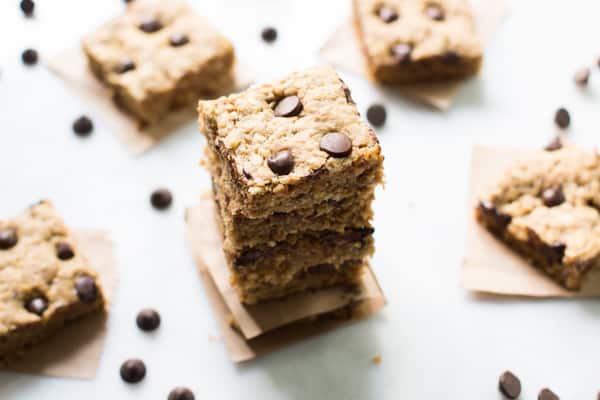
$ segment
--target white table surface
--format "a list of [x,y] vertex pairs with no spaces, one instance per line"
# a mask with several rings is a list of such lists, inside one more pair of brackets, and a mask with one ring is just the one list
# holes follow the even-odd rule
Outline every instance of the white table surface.
[[[131,157],[96,114],[43,67],[22,67],[19,53],[28,45],[40,50],[41,60],[76,43],[79,37],[123,8],[120,0],[37,0],[36,19],[23,19],[16,0],[1,0],[0,5],[0,216],[11,216],[39,198],[52,199],[71,226],[109,229],[117,246],[120,286],[110,317],[105,351],[95,381],[84,381],[0,373],[0,399],[164,399],[174,385],[191,386],[199,399],[446,399],[477,400],[498,398],[497,376],[507,368],[521,376],[525,399],[535,399],[540,388],[548,385],[565,399],[595,399],[600,386],[599,365],[600,305],[597,300],[538,301],[506,298],[477,299],[458,286],[464,238],[467,171],[472,144],[542,146],[557,132],[551,120],[557,106],[566,105],[572,113],[573,123],[568,135],[575,141],[589,146],[600,143],[598,103],[600,72],[595,68],[590,89],[583,93],[572,84],[572,74],[580,65],[593,64],[600,53],[600,2],[587,0],[555,1],[541,0],[511,1],[511,14],[487,48],[485,66],[480,77],[468,83],[449,112],[436,112],[370,85],[364,78],[341,72],[362,112],[373,101],[386,103],[390,115],[386,127],[378,131],[386,157],[387,186],[376,198],[376,253],[373,263],[390,305],[377,317],[290,347],[243,366],[233,365],[228,359],[222,342],[209,340],[219,332],[184,240],[183,213],[208,186],[208,175],[198,166],[203,142],[193,122],[142,158]],[[234,41],[240,58],[257,72],[260,82],[319,62],[317,50],[349,12],[348,0],[199,0],[196,6]],[[144,382],[136,386],[125,385],[117,373],[122,360],[136,356],[146,361],[149,372]],[[160,310],[164,323],[155,335],[142,334],[134,325],[135,312],[150,305]],[[149,206],[148,196],[155,187],[164,185],[172,189],[176,199],[170,212],[158,213]],[[72,120],[83,112],[94,118],[95,130],[91,137],[79,140],[71,131]],[[278,27],[280,38],[274,45],[262,44],[258,31],[268,23]],[[383,356],[380,366],[370,363],[375,354]]]

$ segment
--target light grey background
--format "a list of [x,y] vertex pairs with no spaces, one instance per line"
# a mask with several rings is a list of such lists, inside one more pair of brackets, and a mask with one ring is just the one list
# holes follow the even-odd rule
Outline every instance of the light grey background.
[[[390,304],[378,317],[298,344],[241,367],[229,362],[222,343],[208,338],[219,334],[183,237],[183,212],[208,186],[208,176],[198,165],[204,143],[193,122],[142,158],[132,158],[94,112],[42,66],[22,67],[19,54],[27,45],[39,49],[42,61],[58,51],[77,44],[79,37],[124,8],[120,0],[37,0],[36,19],[23,19],[16,0],[0,0],[0,215],[9,216],[42,197],[52,199],[71,226],[109,229],[117,245],[120,285],[110,318],[109,333],[97,378],[92,382],[0,373],[0,399],[164,399],[175,385],[191,386],[199,399],[457,399],[466,400],[497,399],[497,375],[509,368],[522,377],[525,399],[536,399],[538,390],[547,384],[565,399],[594,399],[600,387],[599,360],[600,306],[596,300],[531,301],[500,298],[478,300],[459,288],[459,271],[463,249],[467,171],[472,143],[541,147],[555,135],[552,116],[557,106],[566,105],[572,112],[573,124],[568,134],[576,142],[589,145],[600,143],[598,104],[600,73],[595,67],[590,89],[582,92],[572,84],[572,74],[580,65],[593,64],[600,53],[600,1],[510,0],[511,14],[486,50],[486,63],[481,75],[463,88],[450,112],[436,112],[370,85],[364,78],[341,72],[362,112],[373,101],[386,103],[390,114],[387,126],[378,131],[386,157],[387,184],[376,200],[377,254],[372,261]],[[349,0],[195,0],[198,9],[234,41],[240,59],[256,71],[260,82],[319,62],[317,51],[334,29],[350,14]],[[148,378],[138,386],[126,386],[117,375],[122,360],[134,356],[147,361]],[[140,333],[133,322],[137,311],[147,305],[159,309],[164,323],[154,336]],[[156,213],[147,202],[151,190],[163,184],[173,190],[176,202],[168,213]],[[81,140],[71,133],[71,121],[84,112],[95,119],[93,136]],[[277,26],[281,38],[273,45],[262,44],[258,32],[266,24]],[[370,359],[381,354],[382,364],[374,367]]]

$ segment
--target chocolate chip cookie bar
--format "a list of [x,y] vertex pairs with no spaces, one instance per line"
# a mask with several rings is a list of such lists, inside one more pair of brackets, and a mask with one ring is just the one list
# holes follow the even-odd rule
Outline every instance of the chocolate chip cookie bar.
[[66,323],[103,308],[104,299],[96,274],[78,248],[76,241],[50,203],[43,201],[29,208],[16,218],[0,221],[0,365],[17,358],[29,347],[39,342],[58,331]]
[[128,4],[126,13],[100,27],[83,39],[83,48],[93,73],[113,91],[116,103],[144,123],[153,124],[164,118],[170,111],[195,105],[199,98],[214,98],[233,86],[232,67],[234,60],[234,51],[231,43],[199,16],[184,1],[137,0]]
[[376,185],[381,183],[383,158],[377,136],[361,119],[348,89],[330,66],[320,66],[291,74],[281,80],[251,88],[245,92],[210,101],[201,101],[198,107],[201,132],[207,137],[205,165],[210,172],[224,238],[223,246],[231,271],[232,281],[243,301],[249,304],[288,295],[297,292],[340,284],[349,285],[357,283],[367,258],[374,251],[371,203]]
[[353,19],[358,38],[370,72],[378,82],[393,84],[400,84],[441,81],[464,78],[475,74],[479,71],[482,60],[482,49],[467,0],[353,0]]
[[587,153],[572,144],[554,142],[544,150],[520,162],[509,169],[493,189],[481,197],[475,211],[476,218],[491,232],[544,271],[561,285],[570,290],[579,290],[586,273],[600,265],[600,156],[595,153]]

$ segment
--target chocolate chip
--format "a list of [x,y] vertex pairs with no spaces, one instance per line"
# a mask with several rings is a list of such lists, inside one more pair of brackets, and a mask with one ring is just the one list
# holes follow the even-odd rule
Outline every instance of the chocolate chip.
[[75,134],[82,137],[87,136],[92,132],[93,128],[93,124],[90,118],[83,116],[78,117],[73,123],[72,128]]
[[261,36],[262,40],[268,43],[272,43],[273,42],[277,39],[278,33],[276,29],[272,27],[264,27],[261,32]]
[[581,69],[577,71],[574,77],[575,83],[580,86],[582,87],[587,85],[589,81],[590,73],[590,69],[586,67]]
[[565,201],[565,197],[561,185],[557,185],[547,188],[542,191],[541,196],[543,203],[548,207],[553,207],[557,206],[561,204]]
[[188,36],[182,33],[175,33],[170,36],[169,41],[170,45],[174,47],[178,47],[186,44],[190,42]]
[[48,303],[46,299],[40,296],[38,296],[31,298],[26,304],[26,309],[30,312],[35,314],[39,316],[41,316],[47,308],[48,307]]
[[59,242],[56,246],[56,254],[59,259],[64,260],[68,260],[74,257],[74,252],[70,244],[69,244],[65,242]]
[[561,107],[556,111],[555,115],[554,120],[557,126],[562,129],[566,129],[570,124],[570,115],[569,113],[566,109]]
[[20,3],[20,7],[25,16],[30,17],[33,15],[35,4],[32,0],[22,0]]
[[135,69],[136,67],[134,61],[128,58],[123,58],[113,69],[114,73],[122,74]]
[[32,49],[26,49],[22,54],[21,56],[22,60],[25,65],[31,66],[36,64],[38,60],[38,54],[36,50]]
[[372,104],[367,110],[366,116],[370,124],[376,127],[380,127],[384,125],[387,117],[386,109],[383,105],[379,104]]
[[147,33],[152,33],[157,31],[161,29],[162,25],[159,20],[153,17],[146,17],[141,20],[141,21],[138,28]]
[[244,252],[235,260],[235,265],[242,266],[247,265],[259,259],[263,254],[264,253],[260,250],[248,250]]
[[152,331],[156,330],[159,326],[161,321],[159,313],[156,310],[147,308],[140,311],[136,318],[136,323],[139,328],[144,331]]
[[426,7],[425,12],[426,15],[433,20],[437,21],[441,21],[445,19],[445,15],[443,10],[439,5],[435,4],[431,4]]
[[446,64],[453,65],[457,64],[460,60],[460,57],[456,52],[452,51],[447,51],[442,57],[442,61]]
[[349,88],[345,83],[345,82],[340,79],[347,103],[351,104],[355,104],[353,99],[351,95],[351,92]]
[[337,132],[332,132],[323,136],[320,141],[320,150],[325,151],[333,157],[338,158],[345,157],[351,154],[352,150],[352,141],[346,134]]
[[244,176],[247,180],[252,180],[253,178],[253,176],[244,168],[243,167],[242,172]]
[[146,367],[143,361],[136,359],[129,359],[122,364],[120,370],[120,375],[123,380],[128,383],[137,383],[144,379],[146,372]]
[[289,117],[296,116],[302,111],[303,107],[302,103],[298,97],[293,95],[291,96],[287,96],[280,100],[276,105],[274,109],[274,113],[276,117]]
[[514,399],[518,398],[521,393],[521,383],[518,377],[516,377],[511,371],[506,371],[500,376],[499,381],[499,389],[503,395],[510,399]]
[[267,159],[267,163],[270,169],[276,174],[281,175],[285,175],[289,174],[292,170],[294,165],[294,159],[292,153],[288,150],[283,150],[272,155]]
[[391,53],[392,55],[398,63],[405,65],[409,63],[411,58],[412,49],[412,45],[404,43],[400,43],[395,45],[391,48]]
[[172,203],[172,194],[167,188],[161,188],[154,191],[151,195],[150,200],[151,204],[155,209],[160,210],[164,210],[170,207]]
[[96,284],[95,279],[87,275],[79,275],[75,280],[75,288],[79,298],[83,303],[89,303],[94,302],[97,298],[98,293]]
[[543,262],[550,265],[557,264],[561,263],[566,249],[566,245],[559,243],[548,244],[544,242],[534,230],[527,228],[528,243],[543,257]]
[[562,148],[562,143],[560,139],[560,137],[557,137],[551,141],[544,149],[547,151],[553,151],[558,150]]
[[169,393],[168,400],[195,400],[195,397],[193,393],[190,389],[183,387],[178,387],[174,389]]
[[538,400],[560,400],[560,398],[553,392],[549,389],[547,388],[545,388],[541,390],[538,396]]
[[478,208],[479,216],[484,222],[490,230],[497,234],[501,234],[506,228],[510,223],[513,218],[509,215],[504,214],[498,210],[496,206],[490,201],[479,201]]
[[11,248],[15,246],[18,241],[18,237],[16,229],[12,228],[5,228],[0,230],[0,250],[6,250]]
[[388,6],[383,5],[385,6],[380,7],[378,11],[378,15],[381,20],[386,23],[390,23],[398,19],[398,14],[395,8]]

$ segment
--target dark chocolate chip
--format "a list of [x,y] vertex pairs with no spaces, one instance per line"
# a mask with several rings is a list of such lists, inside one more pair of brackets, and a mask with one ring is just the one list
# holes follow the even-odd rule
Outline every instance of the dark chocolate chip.
[[521,383],[518,377],[516,377],[511,371],[506,371],[500,376],[499,381],[499,389],[501,393],[505,396],[510,399],[514,399],[518,398],[521,393]]
[[25,50],[24,50],[21,56],[22,60],[25,65],[31,66],[36,64],[38,60],[38,54],[36,50],[32,49],[27,49]]
[[372,104],[367,110],[366,116],[370,124],[376,127],[380,127],[384,125],[386,121],[387,116],[387,112],[385,107],[381,104]]
[[235,264],[239,266],[243,266],[251,263],[259,259],[263,254],[264,253],[260,250],[249,250],[244,252],[236,259]]
[[323,136],[320,141],[320,150],[325,151],[333,157],[338,158],[345,157],[351,154],[352,150],[352,141],[346,134],[337,132],[332,132]]
[[178,387],[174,389],[169,393],[168,400],[195,400],[195,397],[193,393],[190,389],[183,387]]
[[159,326],[161,321],[159,313],[156,310],[147,308],[140,311],[136,318],[136,323],[139,328],[144,331],[152,331],[156,330]]
[[11,248],[15,246],[18,241],[18,237],[17,232],[15,228],[5,228],[0,230],[0,250],[6,250]]
[[350,240],[351,241],[359,241],[363,240],[366,236],[371,236],[374,232],[374,228],[361,228],[357,229],[354,229],[349,232],[351,233],[346,234],[346,239]]
[[120,370],[120,375],[123,380],[128,383],[137,383],[144,379],[146,372],[146,367],[143,361],[136,359],[129,359],[122,364]]
[[296,116],[302,111],[303,107],[301,100],[295,95],[285,97],[278,102],[274,108],[274,112],[275,116],[280,117],[289,117]]
[[538,396],[538,400],[560,400],[560,398],[553,392],[549,389],[545,388],[540,391],[540,392]]
[[479,216],[484,222],[488,226],[488,230],[489,229],[498,234],[503,232],[510,223],[512,219],[511,215],[507,215],[500,212],[494,204],[488,201],[480,201],[478,205]]
[[386,23],[390,23],[398,19],[398,14],[395,8],[388,6],[383,5],[385,6],[380,7],[378,11],[378,15],[381,20]]
[[276,29],[272,27],[264,27],[261,32],[261,36],[262,40],[268,43],[272,43],[273,42],[277,39],[278,33]]
[[288,150],[282,150],[272,155],[267,159],[267,163],[270,169],[276,174],[281,175],[285,175],[289,174],[292,170],[294,165],[294,159],[292,153]]
[[87,136],[92,132],[93,128],[93,124],[90,118],[86,116],[81,116],[73,122],[72,128],[75,134],[82,137]]
[[68,260],[74,257],[74,252],[70,244],[69,244],[65,242],[59,242],[56,246],[56,254],[59,259],[64,260]]
[[48,303],[46,299],[40,296],[38,296],[31,298],[26,304],[26,309],[30,312],[35,314],[39,316],[41,316],[47,308],[48,307]]
[[405,65],[409,63],[411,59],[412,47],[410,44],[402,43],[394,45],[391,49],[391,53],[392,55],[398,63]]
[[251,174],[244,168],[243,167],[242,172],[244,176],[247,180],[252,180],[253,178]]
[[580,86],[582,87],[587,85],[589,81],[590,73],[590,68],[585,67],[577,71],[574,77],[575,83]]
[[151,33],[156,32],[162,28],[162,25],[159,20],[154,17],[146,17],[141,20],[141,21],[138,28],[147,33]]
[[531,229],[527,229],[528,242],[540,255],[545,263],[552,265],[561,263],[566,249],[566,245],[560,243],[548,244],[543,241],[535,231]]
[[170,45],[174,47],[178,47],[186,44],[189,43],[189,38],[186,34],[180,33],[175,33],[170,36],[169,41]]
[[445,19],[445,15],[444,11],[439,5],[435,4],[431,4],[426,7],[425,12],[426,15],[433,20],[437,21],[441,21]]
[[172,203],[172,194],[167,188],[161,188],[154,191],[151,195],[150,200],[151,204],[155,209],[160,210],[164,210],[170,207]]
[[556,112],[555,115],[554,120],[557,126],[562,129],[566,129],[570,124],[570,115],[568,111],[564,108],[560,107]]
[[25,16],[30,17],[32,16],[34,11],[35,5],[34,1],[30,0],[22,0],[20,3],[20,7]]
[[113,69],[115,73],[121,74],[134,70],[136,67],[134,61],[128,58],[123,58]]
[[75,288],[79,298],[83,303],[89,303],[94,302],[97,298],[98,293],[96,284],[95,279],[87,275],[79,275],[75,280]]
[[340,79],[341,83],[342,81],[342,86],[345,96],[347,103],[351,104],[355,104],[353,99],[351,95],[351,92],[349,88],[345,83],[345,82]]
[[543,203],[548,207],[553,207],[557,206],[561,204],[565,201],[565,197],[561,185],[557,185],[547,188],[542,191],[541,196]]
[[560,137],[557,137],[551,141],[544,149],[547,151],[553,151],[558,150],[562,148],[562,143],[560,139]]
[[457,64],[460,60],[460,57],[456,52],[452,51],[447,51],[442,57],[442,61],[446,64],[453,65]]

